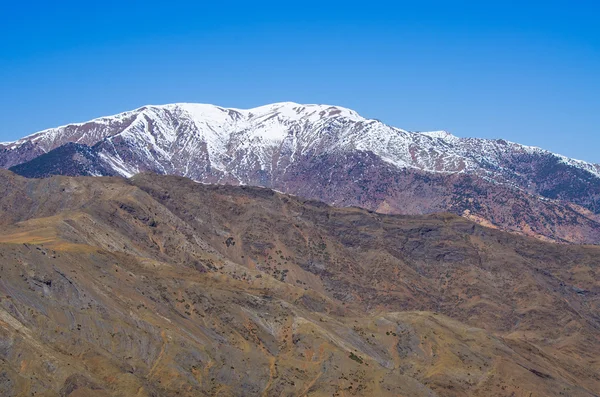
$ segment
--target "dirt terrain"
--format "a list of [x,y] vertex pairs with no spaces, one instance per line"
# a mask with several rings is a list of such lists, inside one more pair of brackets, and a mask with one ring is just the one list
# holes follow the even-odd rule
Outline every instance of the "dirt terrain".
[[600,247],[554,244],[490,229],[449,213],[423,216],[386,215],[355,208],[342,209],[261,188],[202,185],[180,177],[141,174],[130,179],[78,177],[24,178],[0,169],[0,392],[1,396],[577,396],[600,395]]

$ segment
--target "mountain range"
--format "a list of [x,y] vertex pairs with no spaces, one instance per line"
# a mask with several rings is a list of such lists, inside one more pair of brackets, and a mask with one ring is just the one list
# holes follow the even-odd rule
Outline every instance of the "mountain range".
[[285,102],[249,109],[231,109],[210,105],[185,103],[144,107],[117,115],[45,130],[13,142],[0,144],[0,166],[29,177],[45,177],[50,175],[131,176],[146,171],[187,177],[202,183],[261,186],[343,207],[358,206],[381,213],[415,215],[448,211],[487,226],[532,236],[549,241],[594,244],[600,243],[600,165],[571,159],[537,148],[505,141],[457,137],[446,132],[412,132],[389,126],[377,120],[363,118],[352,110],[337,106],[300,104]]
[[551,243],[490,228],[449,213],[426,215],[389,215],[354,207],[342,208],[260,187],[201,184],[181,177],[142,173],[127,179],[116,177],[70,177],[26,178],[0,169],[0,351],[0,396],[88,397],[221,396],[525,396],[598,396],[600,392],[600,247]]

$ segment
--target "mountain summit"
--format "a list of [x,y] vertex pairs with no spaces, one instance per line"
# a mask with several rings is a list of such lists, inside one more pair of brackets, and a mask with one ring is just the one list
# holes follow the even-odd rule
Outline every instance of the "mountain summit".
[[129,177],[144,171],[184,176],[205,183],[257,185],[320,200],[339,206],[359,206],[385,213],[418,214],[449,211],[487,225],[555,241],[586,243],[600,243],[600,165],[567,158],[542,149],[505,141],[457,137],[445,131],[412,132],[386,125],[378,120],[364,118],[352,110],[337,106],[300,104],[285,102],[248,109],[225,108],[211,105],[186,103],[144,107],[116,115],[42,131],[13,142],[0,144],[0,166],[29,177],[42,177],[54,174],[77,175],[117,175]]

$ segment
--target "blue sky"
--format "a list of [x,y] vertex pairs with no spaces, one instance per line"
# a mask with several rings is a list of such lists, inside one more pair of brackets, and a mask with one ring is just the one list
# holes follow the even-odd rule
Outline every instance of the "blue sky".
[[0,19],[0,141],[11,140],[42,129],[136,108],[143,105],[176,102],[200,102],[235,107],[251,107],[273,102],[327,103],[349,107],[364,115],[409,130],[447,130],[459,136],[502,138],[544,148],[576,158],[600,163],[600,6],[591,1],[480,1],[340,2],[336,1],[268,2],[139,1],[121,2],[109,0],[100,2],[5,2]]

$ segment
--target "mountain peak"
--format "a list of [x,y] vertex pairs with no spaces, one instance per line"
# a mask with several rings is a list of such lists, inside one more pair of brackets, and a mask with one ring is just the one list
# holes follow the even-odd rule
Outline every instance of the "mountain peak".
[[[43,131],[0,148],[0,167],[8,168],[31,162],[14,170],[27,175],[75,174],[131,176],[146,171],[184,176],[207,183],[257,185],[341,205],[356,205],[391,213],[423,213],[449,210],[457,214],[484,219],[510,230],[521,230],[523,218],[530,233],[558,240],[589,242],[599,241],[600,227],[595,222],[600,219],[600,166],[570,159],[542,150],[502,140],[459,138],[446,131],[411,132],[393,127],[376,120],[366,119],[347,108],[323,104],[300,104],[292,102],[281,102],[247,109],[227,108],[208,104],[190,103],[151,105],[116,115]],[[592,212],[581,212],[579,220],[563,226],[559,224],[561,217],[553,208],[569,213],[562,203],[571,203]],[[502,207],[487,213],[485,209],[498,204],[481,197],[496,198],[502,195],[508,200],[520,200],[520,206],[508,218]],[[558,219],[547,227],[526,216],[537,211],[546,213],[546,219]],[[90,150],[58,149],[70,142],[89,146]],[[420,186],[418,181],[437,180],[436,184]],[[568,232],[577,223],[578,233]]]
[[429,137],[442,139],[449,140],[459,139],[458,137],[444,130],[440,130],[438,131],[433,131],[419,132],[423,135],[429,136]]
[[136,111],[144,111],[150,109],[163,109],[170,110],[183,109],[193,114],[197,114],[203,117],[212,116],[221,117],[226,114],[234,112],[247,118],[251,118],[255,119],[267,116],[279,115],[288,119],[308,119],[313,121],[321,118],[342,117],[357,121],[367,120],[352,109],[339,106],[324,104],[302,104],[294,102],[278,102],[251,108],[223,107],[211,104],[184,102],[159,105],[148,105],[140,107]]

